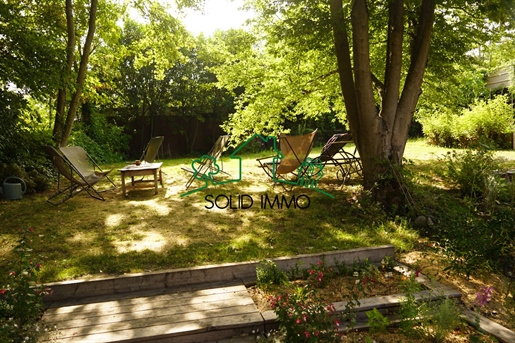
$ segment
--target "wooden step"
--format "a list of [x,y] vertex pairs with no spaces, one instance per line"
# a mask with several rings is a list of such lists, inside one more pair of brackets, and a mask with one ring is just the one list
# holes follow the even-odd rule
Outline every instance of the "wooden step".
[[263,329],[263,319],[243,284],[239,285],[182,292],[161,292],[153,295],[148,293],[125,295],[117,299],[101,297],[97,300],[90,298],[82,304],[55,304],[45,312],[42,321],[51,326],[56,325],[59,333],[56,342],[60,343],[71,342],[136,342],[157,341],[192,342],[202,340],[202,335],[207,338],[236,336],[254,330]]

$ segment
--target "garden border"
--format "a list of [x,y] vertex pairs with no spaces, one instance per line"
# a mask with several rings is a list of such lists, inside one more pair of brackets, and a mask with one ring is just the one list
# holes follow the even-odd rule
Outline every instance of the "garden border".
[[[256,283],[256,268],[260,262],[250,262],[232,263],[177,269],[157,272],[130,274],[125,275],[59,282],[47,284],[53,291],[52,295],[47,295],[44,300],[48,304],[63,302],[79,299],[108,295],[114,296],[145,291],[162,289],[179,290],[185,287],[190,288],[208,284],[232,283],[236,281],[244,284],[247,288]],[[367,259],[375,265],[379,265],[386,256],[396,257],[393,245],[382,246],[293,256],[270,259],[282,270],[287,271],[297,266],[299,262],[308,266],[324,260],[328,266],[344,262],[349,265],[356,261]],[[400,304],[403,294],[397,294],[388,296],[360,299],[360,306],[355,310],[359,313],[358,318],[363,319],[352,329],[359,330],[368,329],[365,312],[375,308],[387,314]],[[480,315],[462,308],[463,317],[473,326],[479,317],[481,330],[504,342],[515,342],[515,333],[508,329]],[[425,299],[443,297],[460,298],[461,294],[451,288],[429,279],[420,273],[416,273],[416,280],[430,289],[415,294],[415,299]],[[275,314],[271,310],[260,313],[261,321],[249,323],[246,327],[238,327],[237,331],[242,334],[250,335],[256,327],[262,325],[264,333],[278,327]],[[199,331],[190,335],[186,334],[170,339],[178,339],[182,342],[197,342],[200,338],[207,342],[215,334],[221,335],[217,340],[224,339],[223,335],[235,332],[222,327],[206,328],[207,331]],[[398,271],[406,275],[415,273],[406,266],[396,262]],[[342,312],[345,308],[345,302],[337,302],[335,304],[336,313]],[[153,341],[153,337],[148,337],[148,342]],[[340,331],[344,332],[346,328],[342,327]]]
[[[160,289],[171,288],[177,288],[201,284],[240,281],[246,284],[256,283],[256,268],[260,261],[247,262],[231,263],[168,270],[156,272],[129,274],[111,277],[99,277],[90,279],[66,281],[44,284],[54,292],[45,296],[44,301],[47,303],[95,296],[121,294],[125,293]],[[393,244],[368,248],[362,248],[319,253],[298,255],[291,257],[270,258],[280,269],[287,270],[296,266],[299,262],[309,266],[324,259],[328,265],[333,265],[334,260],[351,264],[355,261],[368,259],[375,264],[379,264],[385,256],[394,257],[395,252]]]

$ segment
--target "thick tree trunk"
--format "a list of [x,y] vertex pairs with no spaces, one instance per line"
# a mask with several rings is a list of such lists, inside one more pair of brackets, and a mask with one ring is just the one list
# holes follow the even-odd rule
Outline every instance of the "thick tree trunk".
[[76,90],[71,99],[62,136],[60,146],[66,146],[70,135],[79,105],[86,76],[88,61],[91,51],[91,47],[96,27],[96,15],[98,3],[98,0],[91,0],[89,15],[88,31],[84,45],[79,68],[76,85]]
[[409,128],[421,91],[423,77],[427,64],[434,21],[434,17],[436,5],[436,0],[423,0],[420,9],[418,21],[419,23],[412,45],[411,53],[411,62],[399,103],[397,111],[393,130],[395,134],[392,137],[392,143],[395,153],[393,156],[394,162],[401,165],[405,147],[408,138]]
[[[330,0],[336,54],[343,96],[346,106],[348,122],[362,160],[365,189],[372,190],[375,199],[391,208],[397,208],[403,204],[402,183],[398,177],[397,168],[401,166],[409,129],[420,93],[424,73],[427,61],[434,18],[436,0],[423,0],[419,9],[418,24],[412,43],[410,66],[401,93],[403,38],[404,40],[404,0],[392,0],[388,2],[389,19],[387,37],[387,52],[385,60],[385,78],[383,83],[373,75],[370,66],[368,0],[353,0],[351,10],[352,50],[349,45],[347,32],[349,25],[343,14],[342,0]],[[381,101],[377,102],[374,95],[373,82],[378,88]]]

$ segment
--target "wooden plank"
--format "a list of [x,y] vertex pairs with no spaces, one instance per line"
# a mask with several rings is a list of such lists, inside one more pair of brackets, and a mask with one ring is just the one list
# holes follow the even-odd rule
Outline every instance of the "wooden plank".
[[[130,279],[124,279],[124,284],[126,285],[132,282],[135,289],[129,292],[114,293],[108,294],[104,294],[75,298],[68,298],[66,297],[62,300],[55,300],[48,303],[48,308],[61,307],[99,302],[104,302],[114,300],[131,299],[138,298],[151,297],[175,293],[176,294],[187,294],[198,291],[205,292],[213,291],[214,292],[220,292],[224,289],[229,289],[230,287],[242,285],[242,282],[238,280],[231,282],[209,283],[209,285],[201,284],[167,288],[166,287],[145,289],[137,289],[137,282],[129,278]],[[152,278],[155,276],[150,276],[147,278]],[[117,280],[114,284],[118,283]],[[111,287],[115,287],[112,284]]]
[[77,330],[70,330],[60,331],[59,343],[72,342],[93,342],[97,343],[132,340],[137,341],[144,341],[146,337],[156,339],[162,337],[171,337],[210,331],[232,329],[260,323],[262,326],[262,318],[260,314],[249,305],[244,309],[233,308],[231,315],[210,317],[208,313],[198,313],[197,316],[191,316],[187,321],[181,322],[177,322],[173,316],[154,319],[150,318],[146,321],[139,321],[133,326],[126,322],[117,324],[113,327],[107,326],[94,326]]
[[192,342],[193,337],[209,337],[210,331],[217,330],[217,336],[231,335],[241,331],[263,326],[263,320],[245,286],[240,284],[234,286],[179,292],[139,292],[145,296],[137,297],[124,295],[118,300],[113,300],[113,296],[102,296],[97,298],[97,302],[90,302],[67,306],[50,308],[44,313],[43,321],[51,325],[57,325],[59,332],[59,342],[101,342],[124,341],[155,341],[181,336],[182,340],[174,339],[174,342]]
[[64,314],[59,316],[52,317],[52,321],[58,323],[58,327],[62,329],[104,324],[125,321],[138,320],[150,317],[156,317],[170,315],[185,315],[189,313],[195,313],[211,311],[223,311],[227,308],[240,307],[252,305],[257,312],[254,302],[248,296],[244,298],[222,299],[223,300],[201,302],[196,304],[191,304],[187,303],[181,306],[169,307],[164,303],[157,307],[153,307],[151,303],[143,308],[139,307],[133,309],[127,308],[122,312],[114,312],[106,313],[99,311],[94,315],[83,317],[79,314],[75,315]]
[[[393,295],[376,297],[359,299],[360,306],[354,309],[359,312],[372,310],[375,308],[380,309],[382,308],[395,307],[399,306],[402,300],[406,297],[405,294],[395,294]],[[432,300],[439,299],[444,297],[453,298],[461,298],[461,293],[451,290],[446,291],[442,293],[435,293],[429,290],[413,293],[416,301]],[[334,304],[336,313],[345,311],[345,307],[348,302],[336,302]]]
[[501,325],[483,316],[464,307],[460,308],[462,313],[469,323],[475,326],[476,318],[479,318],[480,329],[489,334],[494,336],[502,342],[507,343],[511,343],[515,342],[515,333]]
[[248,293],[244,285],[238,286],[228,287],[213,289],[200,290],[189,292],[171,293],[161,294],[154,296],[134,297],[134,295],[130,298],[123,298],[119,300],[97,301],[94,298],[84,304],[56,307],[49,308],[45,313],[43,318],[67,314],[82,315],[87,316],[88,314],[105,313],[115,313],[122,310],[126,307],[132,309],[138,306],[147,306],[153,303],[162,303],[167,305],[165,306],[183,305],[186,300],[193,304],[201,302],[206,300],[210,296],[213,300],[247,296]]

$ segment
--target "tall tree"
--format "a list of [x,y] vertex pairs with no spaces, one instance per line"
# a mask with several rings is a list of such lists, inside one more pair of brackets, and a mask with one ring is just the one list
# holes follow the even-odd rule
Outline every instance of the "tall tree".
[[74,61],[74,53],[76,38],[74,15],[74,10],[72,0],[66,0],[67,41],[67,60],[66,67],[64,71],[65,78],[62,88],[59,88],[53,136],[55,143],[60,146],[66,146],[70,135],[79,105],[85,83],[89,57],[91,53],[91,49],[96,27],[98,0],[91,0],[89,8],[89,16],[87,32],[82,49],[76,80],[73,86],[73,90],[66,115],[65,110],[66,90]]
[[[323,62],[318,65],[320,77],[336,67],[345,106],[346,118],[362,159],[365,189],[371,190],[377,200],[393,209],[398,208],[403,202],[400,182],[396,170],[401,165],[410,125],[422,91],[425,72],[428,67],[434,68],[432,75],[438,77],[447,67],[460,60],[467,51],[477,47],[486,38],[491,22],[488,17],[504,25],[508,24],[507,16],[498,15],[513,1],[493,0],[472,2],[468,1],[406,0],[250,0],[251,4],[259,15],[257,24],[266,34],[267,47],[280,41],[297,52],[303,52],[304,59],[298,58],[298,65],[303,65],[314,56],[313,51],[326,51],[328,41],[333,45],[330,53],[336,60],[326,60],[333,65],[327,67]],[[273,117],[280,113],[268,114],[268,118]],[[288,54],[288,48],[284,48],[282,54]],[[431,60],[439,62],[431,67]],[[312,76],[316,75],[316,70],[311,69]],[[258,101],[264,103],[263,98]]]

